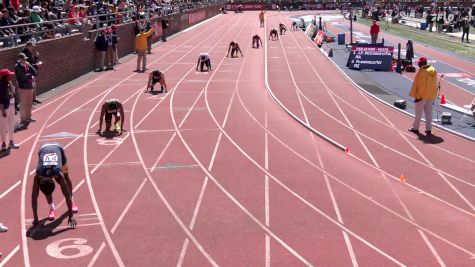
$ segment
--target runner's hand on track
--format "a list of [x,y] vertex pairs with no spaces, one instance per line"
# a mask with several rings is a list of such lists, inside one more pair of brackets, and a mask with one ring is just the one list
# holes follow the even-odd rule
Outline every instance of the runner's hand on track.
[[34,227],[37,227],[39,223],[38,219],[34,219],[33,224]]
[[70,229],[75,229],[77,227],[77,223],[74,217],[71,216],[68,221],[68,226],[69,224]]

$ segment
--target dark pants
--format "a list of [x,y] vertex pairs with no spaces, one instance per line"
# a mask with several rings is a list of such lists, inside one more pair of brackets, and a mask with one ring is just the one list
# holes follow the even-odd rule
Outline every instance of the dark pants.
[[200,68],[201,72],[205,71],[204,70],[204,66],[206,65],[209,71],[211,68],[211,64],[210,59],[209,59],[205,61],[201,61]]
[[466,34],[466,39],[468,43],[469,41],[469,28],[464,28],[461,30],[463,30],[462,39],[462,43]]
[[162,41],[165,42],[166,42],[167,33],[167,29],[165,28],[163,28],[162,33]]

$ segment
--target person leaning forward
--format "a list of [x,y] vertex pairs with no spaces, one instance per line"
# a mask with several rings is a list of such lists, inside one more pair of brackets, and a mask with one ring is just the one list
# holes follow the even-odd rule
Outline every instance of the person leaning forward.
[[136,72],[140,72],[140,64],[142,60],[142,71],[144,71],[147,69],[146,66],[146,52],[148,47],[147,44],[147,37],[151,36],[154,31],[154,27],[150,28],[150,30],[146,31],[145,32],[145,28],[142,27],[140,30],[140,33],[136,35],[135,44],[135,45],[137,52],[137,67],[135,71]]
[[414,133],[419,134],[419,126],[421,119],[423,110],[424,111],[425,119],[426,134],[431,135],[432,122],[433,108],[433,102],[437,95],[437,72],[435,68],[427,63],[427,59],[424,57],[420,57],[418,63],[420,68],[416,75],[411,89],[409,95],[415,98],[415,115],[414,122],[412,128],[408,130]]

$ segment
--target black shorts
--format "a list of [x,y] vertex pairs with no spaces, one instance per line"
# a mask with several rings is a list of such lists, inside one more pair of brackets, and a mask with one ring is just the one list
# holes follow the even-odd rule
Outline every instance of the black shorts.
[[106,123],[111,123],[113,114],[117,119],[117,113],[106,113],[105,118]]
[[160,82],[160,78],[153,78],[152,81],[152,86],[159,82]]

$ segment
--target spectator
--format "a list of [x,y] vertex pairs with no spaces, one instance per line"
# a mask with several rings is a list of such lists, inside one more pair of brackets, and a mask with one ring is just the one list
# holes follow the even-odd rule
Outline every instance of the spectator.
[[169,24],[169,21],[167,16],[164,16],[161,22],[162,30],[162,41],[165,42],[166,42],[167,33],[167,29]]
[[147,42],[147,38],[152,35],[153,31],[154,31],[152,27],[149,31],[145,31],[145,28],[142,28],[139,34],[136,36],[135,45],[137,52],[138,57],[137,58],[137,67],[135,71],[136,72],[140,72],[140,64],[142,60],[142,71],[144,71],[147,69],[146,66],[146,58]]
[[[147,38],[147,53],[150,54],[151,54],[152,45],[152,41],[153,35],[149,35]],[[147,20],[146,25],[146,29],[144,30],[148,31],[152,28],[151,25],[151,24],[150,20]]]
[[113,69],[114,63],[116,58],[115,53],[115,47],[117,43],[117,38],[113,33],[112,29],[108,28],[110,29],[107,29],[106,41],[107,45],[106,55],[107,69]]
[[377,24],[376,20],[373,20],[373,23],[370,28],[371,42],[371,44],[376,44],[377,42],[378,37],[380,29],[378,24]]
[[4,70],[0,70],[0,112],[1,110],[0,119],[0,138],[2,143],[1,148],[2,153],[7,150],[6,135],[7,131],[9,134],[9,149],[18,149],[19,147],[16,143],[15,145],[13,138],[15,126],[16,104],[15,88],[13,86],[12,82],[14,79],[14,73],[7,69],[2,69]]
[[463,32],[462,37],[462,44],[464,40],[464,38],[466,35],[466,42],[469,43],[470,43],[469,39],[470,23],[468,17],[464,17],[462,21],[462,28]]
[[444,24],[444,13],[441,9],[437,14],[437,20],[436,24],[437,28],[437,32],[440,33],[442,32]]
[[97,71],[101,71],[105,70],[104,63],[105,58],[107,49],[108,45],[107,47],[106,37],[105,35],[106,31],[105,29],[101,29],[99,34],[96,36],[95,43],[96,48],[98,52],[98,69],[95,70]]
[[422,112],[424,111],[426,123],[425,121],[426,132],[425,130],[426,135],[431,135],[433,106],[433,102],[437,95],[437,72],[435,68],[427,63],[427,59],[424,57],[420,57],[418,63],[420,68],[416,75],[411,89],[409,95],[415,98],[415,117],[414,122],[412,127],[409,131],[419,134],[419,126],[422,116]]
[[432,32],[433,30],[433,24],[434,16],[433,16],[431,11],[429,10],[427,11],[426,22],[427,23],[429,30],[429,32]]
[[115,56],[114,64],[121,64],[120,60],[119,62],[118,52],[118,48],[117,44],[119,40],[118,36],[117,35],[117,27],[115,24],[111,26],[111,29],[113,34],[116,38],[116,42],[114,46],[114,50]]
[[[8,28],[1,30],[1,32],[4,38],[3,42],[3,46],[6,47],[13,46],[16,42],[16,36],[14,31],[13,28]],[[15,23],[13,19],[11,18],[9,13],[7,9],[2,9],[2,16],[0,20],[0,26],[13,26]]]
[[[36,49],[36,45],[32,42],[31,41],[27,42],[25,47],[22,52],[23,53],[28,57],[27,62],[31,64],[33,67],[38,73],[38,68],[41,63],[38,59],[39,59],[39,53]],[[42,104],[40,103],[42,102],[37,99],[37,93],[36,78],[32,76],[33,84],[33,104]]]
[[15,66],[15,72],[17,80],[19,96],[20,98],[20,116],[22,125],[27,125],[31,122],[34,122],[35,120],[31,118],[31,112],[33,100],[33,76],[37,75],[36,71],[32,65],[26,61],[29,58],[23,53],[18,54],[18,60]]

